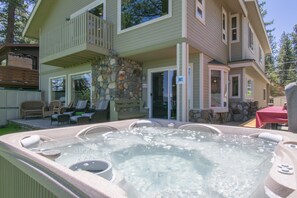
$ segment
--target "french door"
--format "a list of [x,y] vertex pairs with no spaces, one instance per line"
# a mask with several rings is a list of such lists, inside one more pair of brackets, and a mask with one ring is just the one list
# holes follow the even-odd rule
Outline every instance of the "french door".
[[177,74],[175,69],[163,69],[163,70],[159,68],[160,69],[152,70],[149,73],[150,82],[149,80],[150,86],[149,90],[150,104],[150,117],[154,118],[165,119],[170,119],[175,120],[176,118],[177,110],[176,112],[177,106],[177,97],[176,74]]

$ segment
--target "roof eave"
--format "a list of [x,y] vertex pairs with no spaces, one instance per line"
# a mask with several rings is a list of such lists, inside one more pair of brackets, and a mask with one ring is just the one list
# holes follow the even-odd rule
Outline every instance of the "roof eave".
[[38,0],[36,3],[36,4],[31,14],[30,15],[30,16],[27,23],[26,24],[24,29],[22,33],[22,36],[25,37],[31,38],[38,39],[39,35],[36,36],[28,34],[28,31],[32,22],[32,21],[36,14],[41,4],[42,0]]

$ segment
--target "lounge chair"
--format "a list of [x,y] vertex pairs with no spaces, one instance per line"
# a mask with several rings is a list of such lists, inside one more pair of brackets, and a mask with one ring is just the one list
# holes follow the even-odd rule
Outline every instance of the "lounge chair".
[[107,121],[109,120],[109,101],[107,100],[100,100],[102,101],[98,101],[93,109],[91,109],[87,112],[82,114],[83,115],[75,116],[71,116],[70,119],[70,123],[83,124],[91,123],[95,123]]

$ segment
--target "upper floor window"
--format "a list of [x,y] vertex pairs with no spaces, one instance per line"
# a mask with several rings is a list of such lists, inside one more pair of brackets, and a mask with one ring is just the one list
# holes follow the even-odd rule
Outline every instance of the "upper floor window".
[[231,94],[231,98],[240,98],[240,76],[238,73],[237,75],[233,75],[229,76],[231,77],[231,83],[230,87],[231,91],[230,89]]
[[261,47],[259,47],[259,63],[262,64],[263,62],[263,49],[262,51]]
[[196,16],[204,25],[205,21],[205,0],[196,0]]
[[222,8],[222,40],[226,45],[227,43],[227,16],[226,12],[224,8]]
[[121,17],[120,21],[120,26],[121,30],[123,30],[143,24],[147,22],[159,19],[164,16],[170,14],[170,8],[171,0],[119,0],[120,4],[120,13],[118,13]]
[[231,17],[231,42],[239,42],[239,15],[237,14],[233,15]]
[[60,77],[51,78],[49,79],[50,83],[49,100],[49,101],[58,100],[59,100],[64,107],[66,100],[66,76],[62,76]]
[[253,33],[254,34],[251,28],[252,27],[249,27],[248,38],[248,45],[251,50],[254,50],[254,40],[253,35],[254,37]]

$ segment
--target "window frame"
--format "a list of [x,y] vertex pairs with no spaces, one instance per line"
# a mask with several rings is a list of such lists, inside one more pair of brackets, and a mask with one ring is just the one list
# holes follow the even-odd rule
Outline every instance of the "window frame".
[[[205,14],[205,0],[201,0],[201,4],[199,1],[200,0],[194,0],[196,1],[195,4],[195,15],[198,20],[203,24],[205,25],[205,17],[206,19]],[[202,12],[202,16],[199,16],[197,13],[197,9],[199,8]]]
[[[239,74],[232,74],[234,75],[230,75],[230,90],[229,88],[230,92],[229,90],[230,96],[230,98],[241,98],[241,75]],[[234,96],[232,95],[233,93],[233,78],[236,77],[238,78],[238,96]]]
[[254,52],[254,46],[255,48],[254,43],[254,32],[251,26],[249,24],[248,33],[248,46],[251,51]]
[[[226,10],[225,11],[224,7],[222,7],[221,23],[222,33],[222,42],[227,45],[228,39],[227,31],[227,27],[228,23],[227,24],[228,18],[228,16]],[[225,20],[224,18],[225,15]],[[224,38],[225,35],[225,40]],[[225,26],[225,30],[224,28]]]
[[[230,68],[229,68],[226,66],[220,66],[211,65],[207,66],[209,67],[209,108],[213,110],[215,111],[213,112],[228,112],[229,110],[228,106],[229,104],[229,100],[228,95],[229,97],[228,79]],[[227,83],[226,90],[226,96],[227,101],[226,102],[226,106],[224,106],[224,94],[221,93],[221,106],[219,107],[212,107],[211,104],[211,71],[220,71],[221,83],[220,87],[221,91],[225,90],[225,83]],[[226,72],[226,79],[225,81],[224,72]]]
[[122,19],[121,15],[122,17],[121,11],[122,11],[121,7],[122,3],[122,0],[117,0],[117,34],[120,34],[131,31],[132,30],[138,29],[146,26],[169,18],[172,17],[172,0],[168,0],[168,14],[165,15],[145,22],[122,30],[121,25]]
[[264,64],[263,63],[263,54],[264,54],[262,49],[260,45],[259,46],[259,56],[258,60],[260,65]]
[[[254,79],[247,75],[246,74],[246,79],[245,94],[245,99],[252,100],[254,99],[254,91],[255,93],[254,86]],[[249,93],[247,93],[249,89],[248,85],[248,81],[251,81],[251,96],[246,95]]]
[[68,89],[67,93],[67,97],[69,101],[67,102],[69,102],[73,99],[71,98],[72,92],[71,94],[72,90],[72,76],[80,75],[84,74],[89,73],[91,74],[91,81],[90,96],[90,103],[92,106],[92,86],[93,88],[92,82],[92,72],[91,70],[87,70],[85,71],[74,73],[68,74],[68,78],[67,83],[68,81],[67,88],[68,88],[67,91]]
[[[232,14],[230,17],[230,39],[231,43],[236,43],[240,41],[240,27],[239,14]],[[232,26],[232,19],[235,18],[236,18],[236,26],[234,29]],[[236,29],[236,34],[237,32],[236,39],[237,40],[233,40],[233,30]]]
[[49,77],[48,86],[48,91],[49,89],[48,96],[48,102],[51,102],[52,100],[52,88],[51,84],[52,85],[51,83],[53,79],[55,79],[64,78],[65,80],[65,105],[68,104],[68,97],[67,97],[68,95],[67,90],[68,92],[68,88],[67,81],[68,83],[67,78],[67,76],[66,75],[63,75],[59,76]]
[[266,88],[264,88],[263,91],[263,100],[266,101],[267,99],[267,95]]

